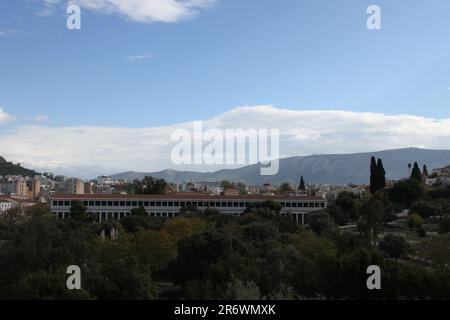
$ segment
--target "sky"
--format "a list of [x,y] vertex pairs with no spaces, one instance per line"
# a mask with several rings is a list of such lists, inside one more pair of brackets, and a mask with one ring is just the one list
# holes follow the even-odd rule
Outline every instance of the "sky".
[[[88,0],[68,1],[81,6],[81,30],[69,30],[66,26],[66,0],[0,0],[0,156],[36,169],[81,176],[108,174],[129,170],[153,171],[168,168],[180,169],[213,170],[217,167],[179,167],[170,162],[170,133],[179,128],[189,128],[193,121],[202,120],[210,128],[277,128],[281,130],[281,156],[329,153],[362,152],[401,147],[447,148],[450,135],[450,2],[446,0],[338,0]],[[381,30],[368,30],[366,23],[368,6],[374,4],[381,8]]]

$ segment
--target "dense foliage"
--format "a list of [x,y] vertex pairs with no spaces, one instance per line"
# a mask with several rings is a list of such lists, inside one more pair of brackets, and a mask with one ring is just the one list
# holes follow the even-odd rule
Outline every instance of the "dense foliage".
[[[448,265],[449,235],[437,236],[415,251],[415,255],[423,256],[432,265],[424,266],[399,259],[406,255],[410,250],[403,240],[396,237],[384,237],[378,248],[376,237],[382,222],[378,216],[386,207],[382,197],[362,203],[358,211],[365,227],[362,233],[340,232],[327,213],[323,212],[312,215],[310,223],[312,230],[299,228],[291,219],[280,214],[280,209],[275,203],[252,204],[241,217],[223,215],[214,210],[199,211],[195,208],[186,208],[174,219],[150,218],[138,209],[134,210],[135,216],[100,224],[91,222],[93,218],[80,203],[74,203],[70,219],[56,220],[45,206],[38,206],[25,216],[13,211],[0,218],[0,299],[160,299],[168,296],[189,299],[294,299],[306,298],[321,299],[355,299],[446,298],[450,297],[450,271]],[[374,263],[382,268],[382,290],[369,291],[366,286],[366,268]],[[66,267],[75,264],[82,268],[82,290],[69,291],[66,287]],[[352,211],[356,205],[345,203],[342,208]]]

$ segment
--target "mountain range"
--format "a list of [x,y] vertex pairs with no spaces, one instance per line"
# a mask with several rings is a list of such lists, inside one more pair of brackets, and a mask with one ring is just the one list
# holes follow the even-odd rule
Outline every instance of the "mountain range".
[[350,183],[359,184],[369,184],[370,158],[374,156],[383,160],[387,179],[396,180],[409,176],[408,163],[418,162],[419,166],[427,165],[429,171],[443,166],[450,165],[450,150],[434,150],[414,148],[407,148],[374,152],[347,154],[330,154],[303,156],[298,156],[281,159],[278,174],[271,176],[260,176],[260,170],[261,164],[256,164],[234,169],[226,169],[213,172],[201,172],[166,170],[158,172],[138,172],[130,171],[112,175],[111,179],[122,179],[130,181],[136,179],[141,179],[146,176],[150,176],[170,182],[181,182],[198,181],[219,182],[225,180],[233,182],[241,182],[251,185],[261,185],[265,183],[270,183],[277,185],[286,182],[297,184],[302,175],[308,183],[342,185]]

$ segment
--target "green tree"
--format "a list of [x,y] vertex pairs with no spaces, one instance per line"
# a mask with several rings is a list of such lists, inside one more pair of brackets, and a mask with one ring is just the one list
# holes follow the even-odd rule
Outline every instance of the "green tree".
[[388,234],[379,242],[379,246],[381,250],[385,252],[392,258],[397,259],[405,255],[409,247],[408,242],[403,237],[394,235],[392,234]]
[[392,202],[397,203],[403,205],[408,208],[416,201],[420,199],[424,194],[424,190],[420,182],[416,179],[408,179],[395,183],[393,187],[389,191],[389,197]]
[[378,159],[377,163],[376,176],[376,181],[377,191],[384,189],[386,185],[386,176],[385,178],[386,172],[383,165],[382,159]]
[[428,177],[429,175],[428,169],[426,165],[424,163],[423,167],[423,171],[422,172],[424,176]]
[[165,180],[163,179],[156,179],[152,177],[148,176],[146,176],[141,180],[137,180],[133,181],[131,188],[133,193],[138,194],[164,194],[166,190],[167,184]]
[[372,243],[377,240],[377,236],[381,228],[381,225],[383,221],[384,210],[385,210],[383,202],[376,198],[377,197],[373,197],[363,202],[361,209],[361,215],[359,220],[357,224],[359,230],[366,236],[370,243]]
[[301,191],[307,190],[306,189],[305,181],[303,176],[301,176],[299,185],[298,189]]
[[414,179],[419,181],[422,182],[422,175],[419,167],[417,162],[415,162],[411,173],[411,179]]
[[422,217],[419,214],[415,213],[411,213],[408,219],[408,227],[409,227],[411,231],[419,228],[423,225],[424,221]]
[[371,157],[370,170],[370,190],[371,194],[375,194],[378,190],[377,179],[377,172],[378,174],[377,168],[377,164],[376,160],[374,156]]
[[314,212],[308,215],[308,223],[310,228],[316,233],[320,235],[324,229],[325,229],[331,226],[330,215],[324,211],[317,211],[319,212]]
[[138,208],[133,208],[131,211],[131,215],[137,217],[143,217],[148,216],[148,214],[144,207],[140,207]]
[[74,221],[85,223],[90,223],[95,221],[96,219],[94,215],[90,213],[87,212],[87,208],[79,201],[72,201],[71,203],[70,214],[70,218]]

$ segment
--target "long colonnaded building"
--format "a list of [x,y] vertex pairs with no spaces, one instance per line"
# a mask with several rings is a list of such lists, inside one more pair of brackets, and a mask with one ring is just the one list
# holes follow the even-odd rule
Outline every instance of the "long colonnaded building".
[[250,203],[262,202],[270,200],[279,203],[282,209],[280,214],[287,215],[291,215],[296,222],[300,224],[305,224],[305,216],[309,213],[327,208],[327,200],[321,197],[297,196],[257,196],[253,195],[219,196],[204,194],[184,193],[186,194],[142,195],[112,195],[96,194],[70,195],[61,194],[52,196],[49,200],[51,211],[55,214],[57,218],[66,218],[70,216],[70,210],[72,201],[79,201],[87,208],[88,212],[97,214],[99,218],[99,222],[112,219],[119,220],[124,217],[131,216],[132,209],[144,207],[150,217],[174,217],[178,215],[183,207],[194,206],[201,210],[208,208],[216,209],[223,214],[229,214],[238,215],[242,214]]

